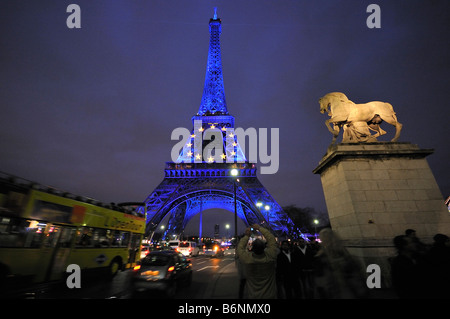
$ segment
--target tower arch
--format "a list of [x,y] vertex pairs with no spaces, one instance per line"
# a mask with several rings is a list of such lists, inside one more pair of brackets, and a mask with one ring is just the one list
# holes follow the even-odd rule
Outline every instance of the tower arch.
[[[175,200],[173,202],[160,216],[158,224],[167,216],[169,216],[168,226],[164,235],[167,238],[173,235],[177,236],[182,233],[186,226],[194,216],[203,211],[211,209],[224,209],[234,214],[234,195],[222,190],[199,190],[181,196]],[[237,211],[237,216],[246,226],[260,222],[260,217],[258,217],[258,213],[251,208],[251,204],[245,199],[237,197]],[[269,229],[269,227],[266,220],[263,221]],[[155,224],[158,220],[154,220]]]

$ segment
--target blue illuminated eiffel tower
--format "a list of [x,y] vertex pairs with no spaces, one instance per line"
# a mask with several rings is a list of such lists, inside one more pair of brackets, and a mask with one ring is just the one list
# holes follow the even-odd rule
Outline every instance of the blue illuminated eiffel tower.
[[[150,236],[157,228],[166,215],[170,214],[168,226],[163,237],[168,238],[182,233],[186,225],[193,216],[204,210],[212,208],[220,208],[235,212],[234,200],[236,195],[236,209],[238,217],[248,225],[256,223],[268,228],[277,236],[284,237],[293,233],[294,225],[287,215],[259,181],[255,164],[247,161],[234,132],[234,117],[228,114],[226,103],[223,80],[220,45],[221,22],[215,10],[214,17],[209,21],[210,41],[209,50],[203,95],[198,113],[192,118],[193,126],[190,138],[181,151],[176,162],[167,162],[165,168],[165,176],[163,180],[151,194],[145,200],[147,219],[146,235]],[[237,169],[238,175],[232,176],[231,169]]]

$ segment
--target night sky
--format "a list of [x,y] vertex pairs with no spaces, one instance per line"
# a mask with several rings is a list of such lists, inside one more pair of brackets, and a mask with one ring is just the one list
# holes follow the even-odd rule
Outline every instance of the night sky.
[[[450,89],[450,0],[391,1],[231,0],[224,1],[187,0],[75,0],[67,1],[1,0],[0,8],[0,170],[53,187],[106,202],[143,201],[163,180],[165,162],[170,161],[171,148],[179,141],[171,141],[171,132],[178,127],[192,128],[191,117],[197,113],[202,96],[209,42],[208,24],[216,6],[222,22],[221,46],[225,90],[228,112],[235,117],[236,128],[280,128],[279,171],[272,175],[259,175],[259,179],[281,206],[293,205],[327,211],[319,175],[312,173],[326,151],[332,137],[324,125],[327,116],[320,113],[318,99],[330,92],[344,92],[355,104],[377,100],[391,103],[404,127],[399,142],[410,142],[436,151],[427,158],[444,197],[450,196],[448,101]],[[375,2],[381,7],[381,29],[368,29],[366,6]],[[66,6],[76,2],[81,8],[81,29],[68,29]],[[389,141],[393,136],[393,128],[385,122],[382,126],[388,133],[379,141]]]

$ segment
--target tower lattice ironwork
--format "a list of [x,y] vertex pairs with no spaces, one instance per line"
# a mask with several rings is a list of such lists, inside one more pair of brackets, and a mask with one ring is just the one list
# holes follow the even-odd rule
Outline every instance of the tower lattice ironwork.
[[[235,212],[234,200],[236,195],[236,209],[238,217],[243,220],[245,224],[250,225],[255,223],[260,224],[269,229],[278,236],[284,237],[293,233],[294,225],[288,216],[260,182],[257,177],[257,169],[255,164],[248,162],[238,142],[237,137],[234,133],[234,117],[229,115],[226,104],[223,79],[220,46],[221,21],[216,12],[209,22],[210,42],[203,95],[198,113],[192,118],[193,126],[190,137],[179,154],[177,162],[166,162],[164,179],[150,195],[145,199],[145,208],[147,216],[146,235],[152,234],[167,214],[170,214],[169,222],[165,230],[164,237],[181,234],[191,218],[202,210],[213,208],[220,208]],[[231,176],[231,169],[238,169],[238,176]]]

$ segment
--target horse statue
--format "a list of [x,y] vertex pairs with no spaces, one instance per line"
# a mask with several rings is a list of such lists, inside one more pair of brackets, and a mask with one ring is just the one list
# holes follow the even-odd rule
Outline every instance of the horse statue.
[[[343,139],[342,143],[376,142],[376,137],[386,134],[385,130],[381,129],[380,124],[384,121],[396,127],[396,132],[394,137],[390,142],[396,142],[400,135],[402,124],[398,122],[396,115],[391,104],[383,102],[374,101],[363,104],[356,104],[348,99],[345,94],[339,92],[327,93],[324,97],[319,99],[320,111],[323,115],[326,111],[330,118],[324,122],[327,128],[333,135],[333,139],[331,144],[334,144],[342,127],[344,128]],[[371,131],[377,132],[372,136]],[[329,124],[333,124],[334,129]]]

